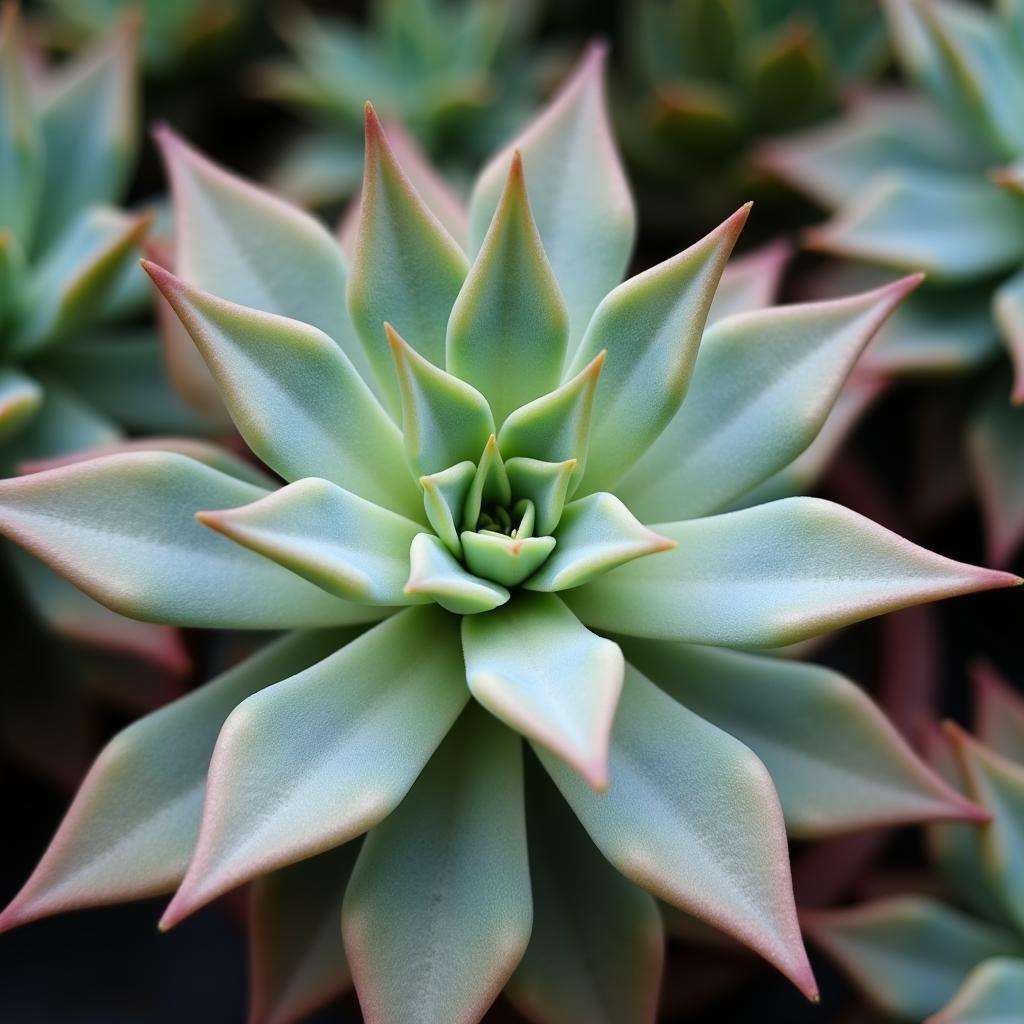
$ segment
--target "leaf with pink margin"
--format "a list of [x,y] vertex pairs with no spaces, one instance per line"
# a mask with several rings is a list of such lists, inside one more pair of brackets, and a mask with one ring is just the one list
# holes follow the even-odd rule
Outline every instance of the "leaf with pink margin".
[[675,702],[629,665],[611,742],[608,792],[596,794],[576,773],[543,749],[535,748],[546,769],[600,851],[626,877],[655,896],[702,919],[744,943],[773,964],[810,998],[817,999],[817,989],[801,940],[791,888],[788,852],[781,809],[766,768],[747,747]]
[[747,745],[763,760],[779,795],[789,835],[798,838],[817,838],[857,829],[938,819],[980,821],[988,817],[926,766],[860,688],[836,672],[814,665],[693,645],[623,639],[621,643],[628,660],[681,704]]
[[267,492],[174,452],[134,451],[111,455],[19,478],[0,480],[0,530],[111,610],[147,621],[175,625],[232,628],[277,628],[338,625],[379,619],[381,611],[337,599],[292,573],[206,529],[194,517],[198,510],[237,506],[263,496]]
[[456,618],[431,605],[402,611],[311,668],[245,700],[227,717],[211,761],[199,838],[185,878],[160,922],[163,928],[171,927],[206,903],[253,878],[338,846],[374,827],[400,803],[468,700]]
[[342,921],[345,948],[367,1024],[422,1021],[475,1024],[482,1018],[521,958],[529,938],[533,914],[524,812],[521,745],[517,736],[472,704],[465,710],[398,808],[367,835],[345,896]]
[[223,722],[239,702],[255,692],[311,665],[346,643],[355,633],[347,629],[297,633],[278,641],[187,696],[137,721],[113,738],[97,758],[34,873],[0,917],[0,929],[8,929],[52,914],[172,892],[184,875],[198,833],[208,763]]
[[760,647],[782,646],[899,608],[978,591],[1019,585],[1017,576],[956,562],[921,548],[852,511],[822,499],[797,497],[707,518],[653,526],[656,532],[678,543],[675,549],[628,563],[562,596],[582,621],[593,628],[644,637],[721,646]]
[[325,853],[271,873],[254,881],[250,890],[249,917],[250,987],[249,1024],[294,1024],[351,988],[352,980],[341,937],[341,913],[343,896],[361,844],[352,842]]
[[723,272],[714,295],[705,326],[705,331],[726,317],[768,307],[776,303],[785,269],[793,253],[790,244],[782,239],[767,244],[755,250],[730,259]]
[[1024,1005],[1024,956],[1018,957],[994,957],[984,961],[972,970],[952,1000],[938,1013],[928,1018],[925,1024],[1011,1024]]
[[1024,697],[987,661],[973,664],[971,674],[973,683],[975,732],[983,744],[1002,756],[1024,765]]
[[658,905],[650,895],[628,881],[604,858],[543,773],[532,762],[527,765],[530,871],[534,900],[533,927],[526,953],[506,987],[506,995],[526,1018],[539,1024],[653,1024],[656,1018],[664,955],[664,933]]
[[568,307],[570,327],[569,353],[573,352],[599,302],[620,282],[628,264],[636,229],[636,216],[633,201],[613,139],[604,92],[604,70],[607,54],[606,46],[592,44],[558,94],[511,143],[484,167],[475,184],[470,203],[470,251],[478,251],[497,206],[514,152],[521,152],[534,216],[548,258]]

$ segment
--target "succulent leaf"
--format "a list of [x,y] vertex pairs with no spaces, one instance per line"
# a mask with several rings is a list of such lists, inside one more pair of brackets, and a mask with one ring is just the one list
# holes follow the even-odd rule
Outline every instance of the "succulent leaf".
[[982,744],[1004,757],[1024,765],[1024,700],[992,666],[982,663],[975,666],[972,675],[975,697],[975,730]]
[[1014,1015],[1024,1003],[1024,959],[1015,957],[993,957],[984,961],[972,970],[952,1000],[937,1014],[928,1018],[926,1024],[998,1024],[1012,1021]]
[[477,477],[477,466],[467,460],[433,474],[420,477],[420,483],[423,488],[424,505],[427,518],[436,535],[456,558],[461,555],[459,531],[467,496]]
[[462,522],[472,529],[478,523],[484,503],[506,506],[511,503],[511,484],[493,433],[489,438],[477,465],[462,506]]
[[531,501],[535,511],[534,534],[545,536],[552,533],[560,520],[573,475],[578,461],[572,458],[562,462],[551,462],[520,456],[507,459],[505,466],[513,492],[520,498]]
[[557,544],[552,537],[530,537],[520,538],[486,530],[476,531],[464,531],[460,538],[465,562],[470,570],[480,576],[506,587],[516,586],[531,576],[545,561]]
[[529,938],[533,912],[523,802],[521,746],[517,737],[478,708],[468,707],[398,808],[368,834],[346,893],[342,918],[345,945],[367,1024],[387,1024],[394,1021],[477,1024],[518,963]]
[[775,242],[743,255],[731,259],[723,271],[714,294],[704,329],[708,329],[727,317],[764,308],[773,304],[777,297],[787,262],[791,255],[790,246],[784,242]]
[[405,589],[408,594],[428,596],[453,614],[470,615],[490,611],[508,601],[510,596],[505,588],[489,579],[483,579],[467,571],[438,537],[423,532],[414,539],[410,549],[410,574]]
[[1000,333],[1006,344],[1014,369],[1014,382],[1012,392],[1012,401],[1017,405],[1024,404],[1024,269],[1013,275],[997,287],[992,296],[992,313],[999,326]]
[[15,368],[8,367],[0,370],[0,441],[4,441],[18,432],[38,411],[43,401],[43,390],[39,383]]

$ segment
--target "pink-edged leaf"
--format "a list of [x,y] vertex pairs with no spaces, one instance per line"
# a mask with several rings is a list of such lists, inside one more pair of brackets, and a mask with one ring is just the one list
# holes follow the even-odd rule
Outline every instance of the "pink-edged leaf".
[[974,686],[974,713],[975,731],[982,743],[1004,757],[1024,764],[1024,696],[1010,685],[1008,680],[989,663],[979,662],[972,667],[972,678]]

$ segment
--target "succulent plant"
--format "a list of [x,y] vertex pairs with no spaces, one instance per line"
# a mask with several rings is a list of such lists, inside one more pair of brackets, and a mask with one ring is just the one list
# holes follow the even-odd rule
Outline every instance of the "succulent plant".
[[[750,147],[759,137],[804,127],[836,113],[842,89],[875,77],[884,67],[888,54],[883,23],[874,0],[830,4],[809,0],[640,0],[625,7],[624,30],[628,45],[619,121],[627,152],[641,183],[641,210],[652,229],[664,233],[735,207],[738,196],[748,199],[752,189],[767,199],[773,195],[749,161]],[[771,225],[776,230],[793,228],[785,221]]]
[[900,895],[845,909],[808,913],[804,921],[811,936],[837,960],[873,1003],[895,1018],[938,1024],[982,1024],[1017,1020],[1024,1005],[1024,879],[1020,845],[1024,842],[1024,699],[990,667],[980,665],[975,672],[975,715],[977,739],[950,723],[945,733],[935,729],[933,744],[935,763],[949,780],[992,815],[989,822],[978,825],[929,825],[929,849],[957,904],[953,906],[931,895]]
[[366,96],[372,96],[383,120],[401,123],[439,164],[451,182],[465,183],[496,145],[521,124],[530,111],[541,74],[525,57],[522,46],[533,22],[537,4],[527,0],[371,0],[368,26],[360,29],[338,19],[316,18],[309,13],[291,14],[281,28],[294,60],[267,64],[258,69],[256,84],[261,93],[294,106],[311,115],[318,128],[298,141],[274,174],[277,187],[305,204],[320,205],[347,199],[359,186],[363,161],[362,115]]
[[352,267],[335,239],[304,212],[217,167],[165,130],[160,136],[174,191],[177,275],[150,262],[147,269],[204,356],[243,438],[284,485],[170,451],[124,451],[0,483],[0,529],[110,607],[145,620],[203,627],[293,630],[246,662],[119,734],[98,758],[38,868],[0,920],[6,928],[60,911],[176,891],[162,927],[252,880],[253,1020],[290,1021],[354,980],[367,1021],[477,1022],[502,988],[532,1020],[652,1020],[663,956],[657,897],[744,942],[814,997],[791,894],[786,833],[811,837],[889,821],[976,818],[978,810],[919,761],[862,691],[835,672],[741,649],[778,646],[903,606],[1021,581],[935,555],[830,502],[797,497],[744,508],[746,495],[793,462],[814,438],[861,349],[917,278],[837,301],[761,309],[757,275],[732,275],[711,305],[747,208],[677,256],[621,283],[633,243],[634,208],[608,126],[598,47],[544,112],[482,171],[472,194],[468,251],[448,233],[398,165],[372,108],[366,112],[366,167]]
[[[1024,412],[1018,407],[1024,398],[1024,187],[1019,173],[1024,147],[1019,111],[1024,100],[1024,33],[1015,3],[999,3],[993,11],[951,0],[885,0],[894,45],[917,92],[861,96],[842,121],[766,147],[762,162],[835,212],[831,220],[808,233],[809,246],[860,263],[836,273],[830,287],[845,290],[856,282],[884,280],[885,270],[925,269],[927,285],[895,316],[866,358],[889,372],[934,374],[978,370],[979,397],[962,429],[971,470],[978,487],[988,525],[991,560],[1005,564],[1024,538]],[[1009,404],[1010,372],[1000,354],[1008,350],[1016,375]]]

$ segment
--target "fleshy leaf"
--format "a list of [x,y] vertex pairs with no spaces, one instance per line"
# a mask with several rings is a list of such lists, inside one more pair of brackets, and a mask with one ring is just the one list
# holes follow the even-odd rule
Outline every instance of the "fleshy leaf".
[[390,325],[386,324],[386,336],[391,349],[401,395],[402,427],[408,462],[417,476],[434,474],[463,461],[476,460],[494,431],[493,417],[485,398],[474,388],[431,363],[407,343]]
[[104,748],[79,789],[57,833],[32,876],[0,918],[0,928],[9,928],[56,913],[172,892],[185,873],[198,832],[208,765],[221,726],[235,706],[253,693],[310,666],[348,642],[354,632],[348,629],[295,633],[276,642],[199,689],[130,725]]
[[203,527],[194,517],[198,510],[238,506],[266,495],[265,491],[179,454],[162,451],[134,451],[110,455],[21,478],[0,481],[0,530],[112,610],[143,620],[179,625],[252,629],[326,625],[371,621],[380,617],[380,611],[341,601],[292,573]]
[[593,452],[582,485],[588,491],[611,489],[658,437],[679,409],[688,388],[714,292],[729,256],[749,213],[749,203],[700,241],[678,255],[624,282],[607,295],[596,309],[568,370],[576,374],[603,351],[607,353],[594,401]]
[[535,509],[535,519],[534,534],[543,536],[551,534],[560,520],[577,460],[573,458],[556,463],[521,456],[508,459],[505,464],[513,494],[517,500],[524,499],[531,500]]
[[367,1023],[477,1024],[506,982],[526,948],[533,919],[523,797],[521,746],[517,737],[476,707],[468,707],[398,808],[367,836],[345,897],[342,917],[344,942]]
[[467,460],[436,473],[420,477],[426,516],[435,533],[454,556],[461,556],[461,545],[459,539],[459,530],[462,520],[466,497],[476,477],[476,466]]
[[272,560],[337,596],[360,603],[379,605],[402,605],[423,601],[403,590],[409,574],[408,551],[414,537],[421,531],[422,526],[322,479],[309,476],[238,508],[196,513],[201,522],[251,550]]
[[937,1014],[929,1018],[924,1024],[1012,1024],[1014,1017],[1024,1005],[1024,957],[994,957],[984,961],[972,970],[952,1000]]
[[470,529],[475,528],[485,503],[506,506],[511,502],[511,488],[506,469],[493,433],[489,438],[477,465],[463,504],[461,521]]
[[423,532],[413,540],[410,550],[410,575],[405,588],[407,593],[430,598],[453,614],[470,615],[489,611],[509,601],[509,592],[503,587],[489,580],[479,578],[466,571],[438,537]]
[[917,1021],[939,1010],[953,997],[968,972],[984,960],[999,955],[1022,955],[1024,945],[1010,933],[984,923],[927,897],[894,897],[840,911],[807,912],[803,920],[807,934],[839,963],[873,1003],[892,1015]]
[[464,559],[469,569],[477,575],[507,587],[516,586],[532,575],[547,558],[556,545],[552,537],[533,537],[517,538],[491,531],[464,531],[460,536]]
[[822,667],[736,652],[671,643],[629,640],[621,641],[629,662],[691,710],[749,746],[763,761],[778,792],[790,836],[817,837],[860,828],[938,819],[979,820],[984,815],[925,766],[862,690],[837,673]]
[[739,257],[730,260],[721,276],[709,310],[705,330],[726,317],[768,307],[777,300],[785,267],[791,255],[790,246],[784,242],[774,242]]
[[820,498],[789,498],[748,509],[692,521],[657,525],[656,531],[679,544],[674,550],[626,564],[563,596],[580,618],[591,627],[644,637],[723,646],[783,646],[879,614],[951,596],[1019,584],[1020,580],[1009,574],[955,562],[911,543],[856,513]]
[[559,591],[578,586],[630,560],[670,549],[675,546],[675,542],[659,536],[639,522],[619,499],[610,493],[598,492],[566,505],[554,534],[556,547],[537,572],[525,582],[527,589],[539,591]]
[[1008,681],[989,664],[981,663],[974,666],[972,672],[975,700],[975,731],[983,744],[1004,757],[1024,765],[1024,697],[1010,686]]
[[13,367],[0,369],[0,441],[5,440],[18,432],[38,411],[43,401],[43,390],[39,383]]
[[467,679],[471,692],[482,705],[513,728],[559,756],[593,788],[602,790],[608,783],[607,765],[609,736],[622,685],[623,658],[617,645],[586,630],[555,596],[521,594],[499,612],[463,619],[462,633]]
[[526,130],[484,168],[475,184],[470,207],[470,250],[479,249],[498,204],[515,152],[521,153],[534,217],[549,261],[567,304],[570,329],[570,353],[574,350],[599,302],[623,278],[634,240],[636,217],[632,199],[613,141],[604,95],[603,80],[606,48],[592,45],[567,84]]
[[658,906],[652,897],[629,882],[601,855],[553,787],[536,767],[527,773],[531,884],[534,896],[534,922],[527,951],[506,988],[507,995],[528,1020],[566,1024],[650,1024],[655,1020],[664,958],[664,935]]
[[343,896],[360,844],[353,842],[257,879],[251,889],[249,909],[251,980],[249,1024],[288,1024],[301,1019],[351,988],[351,975],[342,944],[340,925]]
[[422,518],[421,499],[406,469],[401,434],[343,352],[320,330],[304,323],[232,303],[192,287],[155,264],[146,262],[145,268],[178,315],[205,358],[238,429],[255,453],[269,466],[290,481],[309,476],[322,476],[365,498],[417,518]]
[[1000,334],[1006,345],[1014,368],[1014,380],[1012,392],[1012,401],[1018,405],[1024,404],[1024,271],[1020,271],[998,286],[993,294],[992,301],[992,311],[999,328]]
[[591,419],[594,397],[605,356],[601,352],[581,371],[556,390],[531,402],[512,413],[503,424],[497,438],[499,448],[505,458],[523,457],[550,462],[576,461],[570,477],[569,494],[578,486],[585,468],[590,435]]
[[468,698],[455,618],[434,607],[403,610],[311,668],[244,700],[226,720],[212,757],[199,839],[185,878],[161,921],[168,928],[212,899],[254,877],[340,845],[372,828],[398,805],[463,708]]
[[347,296],[351,317],[382,391],[393,413],[399,408],[399,395],[385,338],[384,325],[389,322],[408,339],[423,358],[440,368],[445,362],[445,334],[447,321],[468,269],[465,255],[413,188],[396,161],[372,108],[367,104],[365,169],[358,231]]
[[541,761],[599,849],[623,875],[655,896],[706,921],[752,948],[786,975],[809,997],[816,998],[816,987],[801,941],[792,894],[787,846],[781,810],[769,776],[761,762],[744,745],[682,707],[627,664],[623,690],[609,752],[609,789],[596,795],[579,777],[546,751],[538,749]]
[[455,302],[447,328],[446,369],[476,387],[487,399],[499,425],[512,411],[559,386],[568,338],[567,312],[531,214],[519,153],[513,159],[505,188],[486,237]]
[[646,522],[692,518],[724,510],[741,495],[793,461],[818,435],[861,353],[900,300],[921,280],[915,275],[863,294],[843,299],[770,308],[726,319],[707,333],[697,359],[689,397],[670,424],[617,489],[634,514]]

